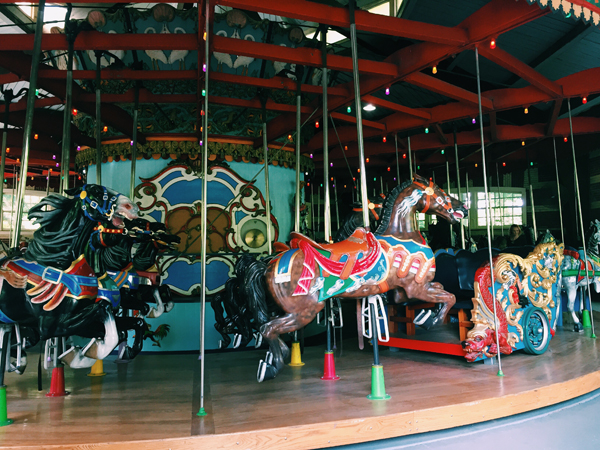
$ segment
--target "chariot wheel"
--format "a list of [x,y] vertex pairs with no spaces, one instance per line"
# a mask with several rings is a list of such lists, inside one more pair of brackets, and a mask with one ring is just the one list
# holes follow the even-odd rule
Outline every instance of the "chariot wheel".
[[523,341],[524,345],[524,352],[535,355],[541,355],[547,350],[550,340],[550,329],[549,322],[546,315],[542,309],[537,307],[533,307],[528,309],[525,313],[522,320],[524,331],[524,337]]

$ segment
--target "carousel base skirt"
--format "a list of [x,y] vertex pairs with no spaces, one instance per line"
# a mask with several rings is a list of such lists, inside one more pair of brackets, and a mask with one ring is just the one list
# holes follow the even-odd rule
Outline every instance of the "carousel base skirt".
[[[200,363],[195,355],[175,355],[141,354],[129,365],[113,364],[110,358],[104,363],[105,377],[89,378],[84,370],[65,369],[65,386],[72,394],[67,397],[47,398],[44,391],[37,391],[37,374],[34,366],[21,376],[11,373],[6,376],[8,415],[15,423],[0,428],[0,446],[5,449],[43,448],[50,445],[52,449],[83,448],[124,449],[276,449],[280,450],[330,447],[422,433],[491,420],[541,408],[580,396],[600,388],[600,361],[597,340],[559,328],[545,355],[533,356],[517,352],[502,359],[503,377],[497,376],[498,366],[469,363],[461,357],[407,350],[380,349],[380,360],[385,376],[385,389],[391,400],[372,401],[365,398],[371,391],[372,350],[369,345],[361,352],[355,340],[345,340],[336,352],[336,372],[342,379],[334,383],[323,381],[323,347],[306,348],[302,358],[305,363],[302,367],[285,366],[275,380],[256,383],[256,368],[265,350],[206,354],[205,416],[200,416]],[[44,375],[44,389],[49,387],[49,373]],[[37,355],[30,354],[30,361],[35,361]]]

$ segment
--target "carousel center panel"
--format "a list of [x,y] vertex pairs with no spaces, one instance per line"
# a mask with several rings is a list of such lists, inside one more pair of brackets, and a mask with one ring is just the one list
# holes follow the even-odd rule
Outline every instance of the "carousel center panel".
[[354,340],[344,341],[342,354],[336,350],[336,371],[340,381],[323,381],[323,347],[305,348],[302,367],[287,367],[275,380],[256,383],[256,362],[265,355],[263,350],[206,354],[205,405],[207,416],[198,418],[200,403],[200,365],[196,355],[141,355],[129,364],[104,363],[105,377],[87,378],[85,371],[66,370],[66,389],[72,393],[68,397],[45,398],[50,379],[43,379],[45,390],[37,391],[37,372],[32,370],[22,375],[7,374],[8,414],[15,424],[0,428],[0,445],[6,449],[42,448],[63,449],[83,446],[116,449],[190,449],[194,448],[295,449],[322,448],[421,433],[490,420],[540,408],[573,398],[600,388],[600,358],[595,340],[559,329],[547,352],[537,358],[519,351],[503,360],[504,377],[497,377],[497,367],[480,363],[468,364],[463,358],[408,350],[380,351],[381,363],[384,367],[386,391],[391,400],[370,401],[372,353],[370,346],[360,352]]

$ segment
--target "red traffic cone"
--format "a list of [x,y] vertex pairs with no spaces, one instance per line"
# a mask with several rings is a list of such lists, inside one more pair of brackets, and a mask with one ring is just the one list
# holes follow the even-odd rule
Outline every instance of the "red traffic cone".
[[338,380],[341,378],[336,375],[334,357],[333,351],[326,351],[324,359],[324,375],[320,378],[323,380]]
[[55,367],[52,372],[50,391],[45,395],[48,397],[56,397],[65,396],[69,394],[65,389],[64,368],[61,364],[59,367]]

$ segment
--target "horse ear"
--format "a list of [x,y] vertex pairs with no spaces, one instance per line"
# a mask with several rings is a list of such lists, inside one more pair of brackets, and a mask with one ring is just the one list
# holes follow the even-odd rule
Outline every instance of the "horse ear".
[[428,184],[428,180],[427,180],[423,177],[416,173],[414,173],[413,176],[414,181],[419,181],[417,182]]
[[63,191],[68,195],[74,197],[79,196],[82,191],[82,187],[76,187]]

